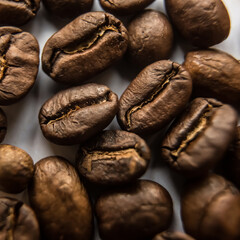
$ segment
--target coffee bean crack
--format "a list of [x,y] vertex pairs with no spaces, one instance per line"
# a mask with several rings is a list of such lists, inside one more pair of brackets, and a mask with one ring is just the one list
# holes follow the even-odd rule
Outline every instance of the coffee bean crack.
[[36,5],[34,1],[35,0],[8,0],[10,1],[20,3],[26,5],[26,7],[30,9],[33,13],[36,13],[37,10]]

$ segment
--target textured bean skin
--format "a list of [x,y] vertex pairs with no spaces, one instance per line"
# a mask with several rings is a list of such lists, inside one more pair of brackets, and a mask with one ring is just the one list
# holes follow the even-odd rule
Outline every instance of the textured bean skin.
[[104,12],[90,12],[80,16],[53,35],[47,42],[43,50],[42,59],[43,70],[56,81],[68,84],[73,83],[78,84],[104,70],[115,62],[120,59],[126,50],[128,42],[128,34],[126,29],[120,21],[112,15]]
[[180,232],[163,232],[155,236],[152,240],[196,240],[194,239],[190,236],[184,233]]
[[126,186],[126,187],[113,190],[100,196],[96,203],[96,212],[101,240],[121,240],[123,239],[128,240],[142,240],[152,238],[156,234],[168,228],[172,218],[172,201],[168,191],[160,185],[154,182],[145,180],[140,180],[134,184]]
[[31,208],[22,202],[16,199],[10,198],[6,198],[0,197],[0,212],[1,220],[0,239],[5,240],[39,240],[40,234],[39,225],[35,214]]
[[118,102],[117,95],[114,93],[106,86],[92,83],[76,87],[61,91],[44,103],[39,114],[39,122],[44,136],[49,140],[57,144],[68,145],[78,144],[85,141],[105,128],[113,119],[118,109]]
[[0,107],[0,143],[3,141],[7,132],[7,119],[6,115],[2,109]]
[[189,73],[179,64],[167,60],[163,60],[154,63],[144,68],[130,84],[121,96],[119,103],[118,121],[122,129],[142,135],[147,135],[152,133],[161,129],[171,122],[176,115],[184,108],[188,101],[192,90],[192,82]]
[[196,0],[165,0],[166,9],[170,19],[179,32],[183,37],[194,45],[200,47],[208,47],[220,43],[228,37],[230,30],[230,21],[228,13],[222,1],[220,0],[204,0],[200,1]]
[[219,50],[209,49],[211,50],[202,50],[189,52],[186,56],[184,66],[189,72],[192,78],[193,82],[193,92],[194,96],[209,97],[213,97],[227,103],[234,104],[238,105],[240,98],[240,83],[239,79],[240,71],[240,65],[239,61],[228,54]]
[[16,102],[25,96],[30,90],[35,82],[37,75],[38,71],[39,59],[39,48],[38,43],[35,37],[29,33],[25,32],[18,28],[12,27],[0,27],[0,105],[8,105]]
[[240,237],[240,230],[239,226],[240,222],[240,195],[237,189],[229,182],[220,176],[212,174],[204,178],[194,181],[186,188],[181,201],[181,214],[185,231],[190,234],[198,240],[210,240],[214,239],[223,240],[238,240]]
[[64,158],[54,156],[45,158],[36,163],[34,177],[29,190],[29,196],[31,205],[35,211],[39,221],[43,238],[47,240],[70,240],[68,239],[77,240],[81,239],[84,240],[90,240],[92,233],[92,214],[91,207],[87,193],[79,178],[75,169]]
[[100,134],[79,148],[77,159],[77,166],[80,173],[90,181],[96,184],[107,185],[114,185],[125,184],[137,179],[145,172],[150,160],[150,150],[145,141],[135,134],[118,130],[113,130],[111,131],[105,131]]
[[93,3],[93,0],[44,0],[42,1],[46,9],[52,14],[65,18],[72,18],[76,17],[85,12],[86,12],[90,11]]
[[180,173],[186,176],[196,177],[198,175],[206,174],[209,169],[213,168],[218,161],[222,158],[229,145],[233,139],[235,130],[237,123],[237,112],[230,106],[217,101],[213,99],[196,98],[191,103],[187,109],[177,118],[166,134],[162,143],[161,150],[161,158],[166,161],[169,165],[171,167]]
[[22,25],[28,22],[30,19],[34,18],[40,6],[40,0],[0,0],[0,24],[7,25],[21,26]]
[[155,0],[130,0],[132,1],[126,0],[100,0],[100,3],[102,7],[104,10],[113,14],[120,15],[127,15],[136,13],[142,10],[154,1]]
[[23,150],[17,147],[10,145],[3,144],[1,145],[0,146],[0,190],[1,190],[8,193],[18,193],[23,191],[27,186],[32,177],[33,177],[34,167],[32,158]]
[[152,63],[160,60],[169,58],[173,47],[173,32],[172,27],[167,18],[163,13],[153,10],[145,10],[134,17],[134,18],[130,23],[128,27],[129,36],[128,55],[131,62],[135,65],[137,65],[142,68]]

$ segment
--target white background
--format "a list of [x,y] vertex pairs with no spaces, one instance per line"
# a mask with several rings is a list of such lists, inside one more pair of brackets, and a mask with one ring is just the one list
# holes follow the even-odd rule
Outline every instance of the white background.
[[[74,161],[78,146],[59,146],[51,143],[44,138],[40,129],[38,121],[38,114],[42,104],[49,98],[62,89],[66,88],[66,86],[60,85],[53,81],[43,72],[40,63],[38,76],[35,84],[33,88],[27,96],[19,102],[11,106],[3,107],[8,119],[8,127],[7,134],[3,143],[14,145],[23,149],[30,154],[35,163],[45,157],[52,155],[60,155],[72,161]],[[182,225],[180,220],[179,195],[183,181],[183,179],[171,171],[169,171],[167,166],[158,158],[157,151],[159,147],[157,141],[158,137],[156,135],[148,141],[154,153],[150,167],[142,178],[147,179],[151,179],[161,184],[168,190],[174,201],[174,216],[171,228],[173,230],[182,230]],[[21,28],[31,33],[38,39],[40,47],[40,55],[45,43],[51,35],[57,31],[70,21],[65,20],[49,15],[42,5],[35,19]],[[131,80],[135,77],[136,73],[132,71],[130,66],[121,62],[87,82],[95,82],[105,84],[120,96]],[[214,46],[231,54],[236,58],[240,59],[240,0],[224,0],[225,4],[229,12],[231,20],[231,31],[228,39],[218,45]],[[179,63],[183,62],[185,52],[193,48],[186,44],[181,39],[180,45],[175,43],[174,51],[170,59]],[[157,0],[148,7],[165,13],[163,0]],[[98,0],[94,0],[92,11],[101,10]],[[115,118],[108,128],[113,129],[120,129]],[[16,195],[19,199],[25,199],[26,193]],[[100,238],[96,235],[95,240]],[[2,193],[1,195],[10,195]]]

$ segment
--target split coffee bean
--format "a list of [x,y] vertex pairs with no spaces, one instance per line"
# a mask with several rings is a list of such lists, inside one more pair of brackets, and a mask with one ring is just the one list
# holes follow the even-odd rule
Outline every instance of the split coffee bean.
[[87,193],[74,167],[61,157],[54,156],[45,158],[36,163],[34,177],[29,189],[29,197],[31,205],[35,211],[39,222],[43,239],[46,240],[90,240],[92,235],[92,212],[91,207]]
[[3,110],[0,108],[0,143],[3,141],[7,132],[7,118]]
[[39,114],[39,120],[42,131],[44,135],[48,140],[60,145],[70,145],[82,143],[93,136],[98,133],[106,127],[107,127],[114,117],[118,109],[118,96],[114,93],[106,86],[92,83],[81,86],[75,87],[61,91],[44,103]]
[[20,26],[26,23],[31,19],[34,18],[40,6],[40,0],[0,0],[0,24],[5,25],[9,25]]
[[127,48],[128,42],[128,34],[126,29],[120,21],[112,15],[104,12],[90,12],[80,16],[53,35],[47,42],[43,50],[42,59],[43,70],[52,78],[56,81],[67,84],[78,84],[94,76],[107,68],[122,57]]
[[4,198],[0,197],[0,210],[1,222],[0,235],[0,239],[5,240],[39,240],[40,236],[39,225],[35,214],[31,208],[22,202],[18,200],[10,198]]
[[152,240],[195,240],[195,239],[188,235],[184,233],[180,232],[169,232],[165,231],[167,232],[163,232],[155,236]]
[[[21,29],[13,27],[0,27],[0,105],[8,105],[16,102],[25,96],[30,90],[35,82],[37,75],[38,71],[39,59],[39,48],[38,43],[34,36],[27,32],[23,32]],[[11,3],[15,3],[12,0]]]
[[2,144],[4,145],[0,145],[0,190],[1,190],[8,193],[18,193],[23,191],[27,186],[29,182],[33,176],[34,170],[34,166],[32,158],[23,150],[17,147],[10,145],[6,145]]
[[170,19],[179,32],[183,37],[194,45],[200,47],[208,47],[220,43],[228,37],[230,30],[230,19],[226,8],[221,0],[165,0],[166,9]]
[[160,130],[172,121],[176,115],[180,113],[186,105],[190,97],[192,89],[192,81],[188,72],[180,65],[168,60],[163,60],[154,63],[144,68],[130,84],[121,96],[119,104],[118,121],[122,129],[142,135],[147,135],[159,130]]
[[188,107],[175,121],[166,134],[162,143],[161,150],[161,159],[165,160],[173,169],[186,176],[194,177],[198,175],[202,175],[207,173],[209,169],[213,168],[218,161],[222,158],[232,140],[233,140],[238,118],[237,113],[231,106],[222,103],[214,99],[195,98]]
[[155,0],[130,0],[132,1],[126,0],[100,0],[100,3],[103,9],[106,11],[116,15],[127,15],[134,14],[144,9],[145,8]]
[[192,78],[193,82],[193,92],[194,96],[207,97],[211,97],[216,98],[224,102],[238,105],[240,100],[240,83],[239,79],[240,71],[240,65],[239,61],[228,54],[219,50],[208,49],[210,50],[202,50],[189,52],[186,56],[184,66],[189,72]]
[[87,179],[95,184],[108,185],[117,185],[127,183],[141,177],[146,170],[150,160],[150,150],[145,141],[135,134],[119,130],[113,131],[105,131],[82,146],[80,148],[77,155],[77,167],[80,173]]
[[129,36],[128,55],[131,62],[135,65],[137,65],[142,68],[156,61],[164,59],[168,59],[171,53],[173,46],[173,32],[172,27],[167,18],[163,13],[153,10],[145,10],[137,15],[130,23],[128,27]]
[[67,18],[74,18],[85,12],[86,12],[90,11],[93,3],[93,0],[60,0],[62,1],[56,0],[42,0],[43,3],[45,7],[50,14],[53,14],[60,17]]
[[100,236],[102,240],[144,240],[153,238],[158,233],[167,229],[171,223],[173,211],[172,199],[166,189],[157,183],[145,180],[138,180],[138,181],[130,185],[107,192],[103,193],[96,202],[96,212]]
[[198,240],[240,240],[240,195],[237,189],[229,182],[217,175],[212,174],[204,178],[196,180],[187,186],[181,201],[181,213],[185,231],[194,237]]

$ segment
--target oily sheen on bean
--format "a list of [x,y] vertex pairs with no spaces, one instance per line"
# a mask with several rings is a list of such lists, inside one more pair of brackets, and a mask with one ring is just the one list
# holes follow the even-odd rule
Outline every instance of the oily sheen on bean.
[[107,127],[114,117],[118,109],[118,96],[110,90],[107,86],[92,83],[61,91],[44,103],[39,114],[39,122],[44,135],[48,140],[57,144],[68,145],[78,144],[83,142],[98,133],[106,127]]
[[88,12],[88,13],[81,15],[56,33],[48,40],[44,47],[42,55],[42,60],[43,70],[52,78],[56,81],[67,84],[79,84],[107,68],[122,57],[127,48],[128,40],[128,34],[126,29],[120,21],[112,15],[104,12]]
[[42,236],[44,240],[80,240],[90,240],[93,232],[92,225],[92,211],[88,196],[84,186],[81,182],[77,173],[73,166],[65,159],[57,156],[51,156],[43,159],[36,163],[35,168],[35,173],[29,189],[29,197],[31,205],[35,212],[39,221]]

